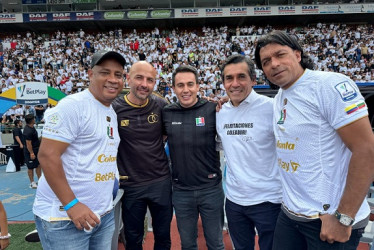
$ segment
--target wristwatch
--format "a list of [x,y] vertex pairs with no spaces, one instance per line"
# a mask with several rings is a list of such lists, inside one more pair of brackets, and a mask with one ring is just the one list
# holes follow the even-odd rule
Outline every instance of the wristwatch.
[[349,216],[348,215],[339,213],[339,212],[337,209],[334,214],[337,219],[338,219],[341,224],[345,226],[349,226],[353,225],[354,221],[354,219]]

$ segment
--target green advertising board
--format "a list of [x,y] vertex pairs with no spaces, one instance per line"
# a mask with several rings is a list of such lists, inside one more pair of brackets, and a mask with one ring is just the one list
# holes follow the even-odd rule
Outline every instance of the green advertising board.
[[130,19],[143,19],[147,18],[148,12],[146,11],[128,11],[127,13],[127,17]]
[[151,15],[150,13],[151,18],[170,18],[171,16],[171,10],[155,10],[151,11]]
[[104,15],[104,19],[109,20],[116,20],[123,19],[124,17],[124,12],[105,12]]

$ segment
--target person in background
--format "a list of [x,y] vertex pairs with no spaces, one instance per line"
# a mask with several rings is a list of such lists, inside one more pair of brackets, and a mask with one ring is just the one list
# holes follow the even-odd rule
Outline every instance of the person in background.
[[13,129],[13,136],[14,142],[13,144],[15,145],[14,150],[14,155],[15,161],[16,171],[20,171],[20,165],[21,167],[24,163],[24,153],[23,153],[25,141],[23,136],[22,129],[23,122],[20,120],[15,120],[14,124],[15,126]]
[[35,128],[35,117],[31,114],[25,116],[26,125],[23,131],[23,136],[25,141],[25,145],[23,150],[24,154],[25,161],[28,169],[28,174],[30,182],[30,188],[37,189],[37,184],[34,180],[34,168],[39,181],[41,174],[41,170],[38,159],[38,154],[40,143],[37,130]]

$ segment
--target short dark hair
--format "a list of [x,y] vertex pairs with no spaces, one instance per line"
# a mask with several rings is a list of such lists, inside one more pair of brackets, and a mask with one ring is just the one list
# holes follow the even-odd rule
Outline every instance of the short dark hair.
[[189,65],[181,65],[173,72],[172,77],[172,85],[174,88],[175,84],[175,76],[179,73],[193,73],[195,77],[196,84],[199,84],[198,79],[198,74],[197,69]]
[[250,58],[240,54],[235,54],[237,55],[233,55],[228,58],[221,67],[222,80],[223,82],[225,81],[224,76],[224,70],[227,65],[232,64],[237,64],[243,62],[244,62],[247,64],[248,68],[248,73],[251,80],[256,80],[256,75],[254,63]]
[[22,121],[17,119],[14,121],[14,125],[17,126],[18,126],[18,124]]
[[29,114],[25,116],[25,118],[26,124],[30,124],[35,118],[33,114]]
[[265,46],[269,44],[278,44],[283,46],[287,46],[294,50],[300,51],[301,53],[301,63],[300,61],[301,66],[305,69],[309,69],[313,70],[314,68],[314,64],[310,57],[304,54],[304,52],[298,40],[297,36],[293,35],[290,35],[283,31],[277,30],[275,30],[263,36],[258,40],[255,51],[255,61],[258,68],[262,70],[261,60],[260,55],[260,50]]

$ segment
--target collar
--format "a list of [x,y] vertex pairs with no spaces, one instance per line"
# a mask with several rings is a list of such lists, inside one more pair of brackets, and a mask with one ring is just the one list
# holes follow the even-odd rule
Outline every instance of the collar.
[[145,103],[146,104],[138,105],[133,103],[129,100],[127,96],[129,95],[127,93],[125,96],[124,94],[124,99],[126,103],[133,107],[138,108],[142,108],[148,105],[149,101],[149,99],[148,97]]
[[[253,88],[252,89],[249,95],[240,103],[238,107],[239,107],[243,105],[248,105],[252,103],[256,100],[258,95]],[[231,106],[229,107],[234,107],[234,108],[236,107],[232,104],[231,100],[227,103]]]

